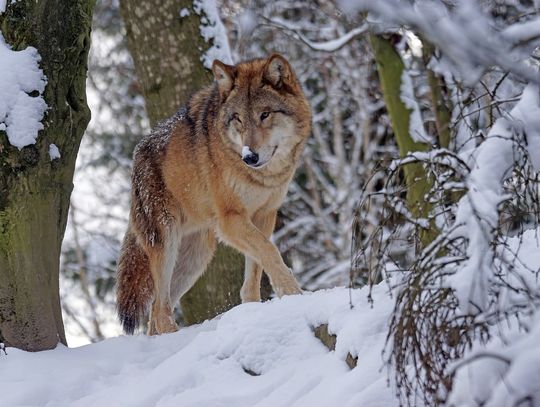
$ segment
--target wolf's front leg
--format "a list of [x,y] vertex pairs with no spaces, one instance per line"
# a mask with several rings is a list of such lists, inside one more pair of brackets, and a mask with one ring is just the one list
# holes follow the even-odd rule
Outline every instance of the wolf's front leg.
[[[248,302],[260,302],[261,298],[261,279],[263,271],[262,266],[255,260],[248,256],[245,256],[245,265],[244,282],[240,294],[243,303]],[[254,225],[260,230],[267,239],[270,239],[275,227],[277,211],[273,210],[262,210],[255,213],[252,220]]]
[[[297,294],[301,293],[301,289],[291,271],[285,264],[276,246],[266,237],[264,233],[255,226],[243,213],[235,211],[229,211],[222,214],[219,219],[219,233],[222,239],[228,244],[232,246],[261,265],[268,275],[275,292],[280,297],[284,295]],[[253,284],[253,279],[258,276],[251,276],[251,282],[249,280],[243,284]],[[260,275],[257,284],[260,288]],[[253,287],[248,291],[253,293]]]

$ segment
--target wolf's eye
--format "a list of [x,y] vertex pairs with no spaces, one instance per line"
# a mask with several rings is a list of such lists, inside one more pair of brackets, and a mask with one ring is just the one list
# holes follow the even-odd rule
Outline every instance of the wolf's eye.
[[263,121],[267,118],[269,117],[270,113],[271,112],[263,112],[260,117],[261,121]]

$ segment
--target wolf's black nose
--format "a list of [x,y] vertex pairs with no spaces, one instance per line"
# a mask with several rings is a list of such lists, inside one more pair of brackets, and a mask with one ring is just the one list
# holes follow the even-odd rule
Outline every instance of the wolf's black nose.
[[243,161],[247,164],[250,165],[254,165],[258,163],[259,159],[259,157],[257,153],[253,153],[253,152],[243,157]]

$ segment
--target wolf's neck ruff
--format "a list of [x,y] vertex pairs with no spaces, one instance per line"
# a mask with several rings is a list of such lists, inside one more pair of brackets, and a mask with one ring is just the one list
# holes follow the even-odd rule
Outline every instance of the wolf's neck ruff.
[[142,139],[134,152],[130,220],[118,264],[117,298],[119,315],[126,331],[131,334],[151,307],[148,334],[157,334],[174,331],[177,327],[172,317],[172,308],[204,271],[214,252],[217,238],[247,255],[245,281],[240,294],[243,301],[260,301],[260,280],[263,269],[267,273],[278,296],[302,292],[270,238],[274,228],[276,213],[284,198],[290,181],[298,164],[303,146],[310,132],[311,114],[309,105],[288,62],[281,55],[273,55],[268,58],[249,61],[233,66],[215,61],[213,67],[215,84],[195,94],[173,117],[158,124],[149,136]]

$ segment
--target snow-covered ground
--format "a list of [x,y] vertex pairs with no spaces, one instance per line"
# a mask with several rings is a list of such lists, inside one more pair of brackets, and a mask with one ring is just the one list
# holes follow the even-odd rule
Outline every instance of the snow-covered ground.
[[[368,288],[351,291],[342,288],[277,299],[264,303],[249,303],[238,306],[214,320],[170,334],[157,337],[136,336],[111,338],[99,343],[72,349],[61,347],[51,351],[32,354],[10,348],[7,355],[0,356],[0,404],[4,406],[305,406],[394,406],[398,404],[387,384],[387,375],[381,354],[386,338],[387,320],[393,306],[386,284],[380,284],[373,292],[374,306],[367,301]],[[330,351],[314,336],[313,327],[329,323],[329,331],[337,335],[336,351]],[[358,366],[351,371],[345,361],[348,352],[358,357]]]
[[[0,406],[311,406],[398,406],[394,387],[388,385],[389,373],[385,367],[382,352],[385,345],[389,318],[395,304],[386,282],[373,288],[373,306],[368,300],[368,287],[352,290],[338,288],[276,299],[265,303],[250,303],[237,306],[220,317],[197,326],[182,329],[177,333],[156,337],[136,336],[111,338],[98,343],[71,349],[61,346],[51,351],[31,353],[9,348],[7,355],[0,354]],[[530,395],[540,396],[538,388],[539,323],[537,315],[531,323],[529,332],[518,331],[515,321],[506,326],[493,326],[492,339],[486,344],[476,343],[465,357],[473,361],[468,368],[459,368],[450,406],[476,406],[485,401],[492,406],[507,406]],[[514,273],[540,269],[540,229],[533,229],[509,240],[508,245],[516,255]],[[329,331],[337,336],[336,351],[329,351],[314,334],[313,328],[328,323]],[[351,370],[345,361],[349,353],[358,359],[356,367]],[[534,271],[527,283],[535,286]]]

